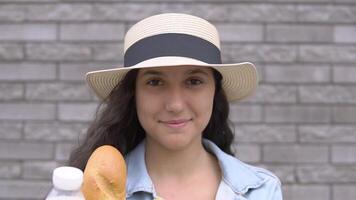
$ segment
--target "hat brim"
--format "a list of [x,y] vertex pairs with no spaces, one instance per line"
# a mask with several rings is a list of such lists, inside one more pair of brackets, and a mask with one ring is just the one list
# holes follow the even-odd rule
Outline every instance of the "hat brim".
[[[160,67],[185,66],[191,66],[210,67],[215,69],[220,72],[223,78],[222,81],[222,86],[229,102],[242,100],[253,93],[257,87],[258,83],[258,75],[255,66],[249,62],[245,62],[229,64],[208,64],[203,62],[188,58],[166,57],[162,58],[156,58],[147,62],[137,64],[137,65],[129,67],[120,67],[111,69],[94,71],[88,72],[86,75],[86,80],[90,87],[100,99],[105,99],[117,85],[125,76],[127,72],[133,69]],[[171,63],[169,64],[161,64],[163,63]]]

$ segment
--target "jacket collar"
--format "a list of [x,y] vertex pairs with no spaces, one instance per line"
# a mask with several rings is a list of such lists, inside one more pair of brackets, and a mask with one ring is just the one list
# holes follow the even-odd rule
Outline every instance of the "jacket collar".
[[145,161],[145,140],[144,140],[133,150],[126,156],[127,172],[127,177],[126,192],[127,190],[126,198],[130,197],[132,195],[136,192],[145,192],[153,194],[154,197],[156,197],[154,186],[150,177],[148,173]]
[[[234,157],[229,155],[224,152],[215,144],[207,139],[203,139],[203,144],[206,150],[213,154],[218,160],[220,168],[222,172],[222,180],[237,194],[242,195],[246,193],[249,189],[257,188],[261,186],[266,180],[258,175],[250,166],[240,161]],[[126,193],[127,198],[134,194],[136,192],[146,192],[150,193],[156,198],[156,193],[151,179],[147,171],[145,160],[145,139],[132,151],[126,156],[127,172],[127,183],[126,187],[127,195]]]
[[252,168],[253,167],[242,162],[236,158],[223,152],[216,144],[207,139],[203,139],[203,143],[206,150],[213,154],[218,160],[220,168],[222,172],[222,179],[235,193],[240,194],[244,194],[250,189],[257,188],[261,186],[266,180],[258,175]]

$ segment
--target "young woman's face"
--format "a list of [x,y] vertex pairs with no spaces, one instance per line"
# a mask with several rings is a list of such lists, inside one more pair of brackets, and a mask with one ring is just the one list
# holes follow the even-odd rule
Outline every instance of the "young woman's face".
[[177,150],[185,148],[189,145],[200,142],[202,132],[207,125],[210,119],[212,113],[215,88],[215,84],[212,69],[204,67],[181,66],[171,67],[140,69],[137,76],[135,93],[138,118],[145,131],[148,142],[150,142],[168,149]]

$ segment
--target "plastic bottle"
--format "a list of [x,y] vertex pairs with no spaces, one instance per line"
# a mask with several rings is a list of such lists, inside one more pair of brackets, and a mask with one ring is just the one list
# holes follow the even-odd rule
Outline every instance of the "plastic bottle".
[[63,167],[59,167],[55,169],[54,168],[52,179],[53,184],[54,188],[51,191],[46,198],[46,200],[85,200],[81,191],[81,186],[83,182],[83,173],[80,169],[72,167],[65,166]]

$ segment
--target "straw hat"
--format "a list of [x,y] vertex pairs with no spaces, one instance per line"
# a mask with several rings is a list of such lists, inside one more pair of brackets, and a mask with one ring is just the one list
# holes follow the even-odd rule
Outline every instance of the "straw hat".
[[228,64],[221,64],[221,52],[219,35],[217,29],[209,22],[201,18],[187,14],[173,13],[166,13],[149,17],[138,22],[129,29],[124,39],[124,66],[111,69],[88,72],[86,75],[86,79],[90,87],[92,88],[99,98],[104,99],[110,94],[113,89],[123,78],[129,70],[134,69],[154,67],[184,66],[203,66],[213,68],[220,72],[223,77],[222,82],[222,86],[226,94],[228,101],[238,101],[250,95],[256,89],[258,82],[258,76],[255,66],[251,63],[247,62]]

